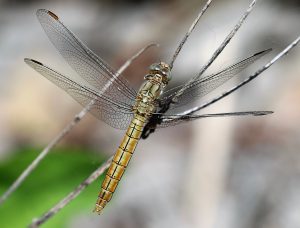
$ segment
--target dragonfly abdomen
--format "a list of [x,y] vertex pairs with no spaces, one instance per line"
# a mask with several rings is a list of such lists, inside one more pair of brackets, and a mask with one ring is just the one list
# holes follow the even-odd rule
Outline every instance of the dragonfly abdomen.
[[124,137],[120,145],[115,154],[111,164],[107,172],[104,180],[102,184],[100,192],[96,203],[95,212],[100,213],[106,205],[111,199],[114,192],[118,184],[121,179],[124,172],[130,160],[140,138],[147,118],[136,114],[128,128]]

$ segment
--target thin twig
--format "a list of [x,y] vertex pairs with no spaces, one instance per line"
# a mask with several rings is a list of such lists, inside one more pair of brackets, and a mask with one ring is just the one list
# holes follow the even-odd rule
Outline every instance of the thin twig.
[[258,70],[253,74],[243,81],[237,85],[233,87],[229,90],[216,97],[200,106],[194,108],[186,111],[183,113],[181,114],[185,115],[186,114],[187,115],[192,114],[213,104],[214,103],[224,98],[232,93],[241,87],[245,85],[254,79],[266,70],[271,66],[277,61],[290,52],[300,41],[300,36],[298,36],[296,40],[295,40],[290,44],[282,51],[277,55],[270,61]]
[[231,31],[222,43],[214,53],[207,63],[203,66],[198,75],[197,75],[187,82],[176,94],[173,98],[172,100],[175,104],[178,96],[180,96],[189,86],[189,85],[199,78],[215,60],[224,49],[234,36],[240,28],[246,19],[253,9],[257,1],[258,0],[253,0],[238,22]]
[[34,227],[38,227],[52,217],[68,204],[74,199],[88,186],[93,182],[108,169],[112,160],[112,157],[109,159],[97,169],[86,179],[64,198],[58,203],[48,211],[41,216],[40,218],[35,219],[34,218],[32,223],[28,226],[32,228]]
[[183,38],[180,43],[175,52],[169,65],[171,70],[172,70],[174,63],[177,57],[183,46],[186,42],[188,38],[193,31],[195,27],[199,21],[202,16],[206,11],[210,5],[212,1],[213,0],[208,0],[204,6],[201,10],[196,18],[190,27],[188,31]]
[[[0,200],[0,205],[15,191],[30,174],[45,157],[55,145],[57,145],[62,139],[62,138],[70,132],[76,124],[78,124],[91,108],[94,103],[93,99],[88,105],[84,107],[64,129],[51,141],[33,161],[22,173],[16,180],[1,197]],[[154,46],[158,46],[159,45],[153,43],[146,46],[140,50],[122,65],[116,73],[116,76],[118,76],[135,60],[143,53],[149,48]],[[109,81],[104,87],[101,91],[101,93],[104,93],[107,88],[111,85],[112,81]],[[118,77],[113,77],[116,78]]]

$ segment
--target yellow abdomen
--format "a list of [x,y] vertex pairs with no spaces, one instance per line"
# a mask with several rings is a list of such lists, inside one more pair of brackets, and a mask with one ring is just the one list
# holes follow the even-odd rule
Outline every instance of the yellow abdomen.
[[107,172],[104,180],[102,184],[101,188],[96,204],[94,211],[100,214],[100,213],[106,205],[111,199],[114,192],[129,162],[139,140],[146,122],[147,118],[136,114],[131,122],[121,143],[115,154],[112,162]]

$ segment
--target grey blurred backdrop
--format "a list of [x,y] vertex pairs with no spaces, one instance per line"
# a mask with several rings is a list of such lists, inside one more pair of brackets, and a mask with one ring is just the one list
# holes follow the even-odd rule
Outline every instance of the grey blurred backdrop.
[[[156,227],[247,228],[295,228],[300,226],[300,48],[296,47],[291,53],[254,81],[231,96],[205,110],[206,113],[252,110],[274,110],[274,114],[263,117],[205,119],[168,129],[159,130],[148,139],[140,142],[125,180],[123,180],[114,199],[114,206],[100,217],[90,214],[76,215],[69,222],[69,227],[143,227],[152,228]],[[158,42],[161,47],[151,49],[129,68],[124,74],[137,89],[149,65],[157,60],[169,61],[177,45],[205,1],[201,0],[188,0],[148,1],[144,0],[118,1],[71,1],[33,1],[1,0],[0,5],[0,159],[7,159],[15,148],[27,145],[44,146],[66,125],[81,108],[72,98],[27,66],[22,60],[26,57],[31,57],[47,64],[62,73],[75,74],[64,61],[49,41],[35,17],[36,9],[45,8],[56,13],[67,27],[92,49],[116,69],[130,56],[143,46],[151,42]],[[254,53],[272,47],[273,51],[238,76],[201,101],[217,94],[237,83],[269,60],[300,34],[300,3],[296,0],[261,0],[240,31],[206,74],[214,72]],[[213,3],[183,49],[174,67],[172,86],[182,83],[196,74],[232,28],[251,1],[224,0]],[[89,114],[60,145],[79,145],[112,155],[124,132],[111,128]]]

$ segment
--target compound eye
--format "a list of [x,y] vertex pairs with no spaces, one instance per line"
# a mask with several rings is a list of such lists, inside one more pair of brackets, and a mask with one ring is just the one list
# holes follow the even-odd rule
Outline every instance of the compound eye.
[[151,65],[150,65],[149,69],[153,71],[161,71],[162,69],[161,65],[159,63],[155,63]]
[[169,72],[168,70],[165,74],[166,77],[168,81],[170,81],[172,77],[171,76],[170,70]]
[[152,75],[148,74],[144,76],[144,80],[148,80],[152,77],[150,76]]
[[157,64],[153,64],[151,65],[150,65],[149,69],[152,70],[156,70],[157,68]]

